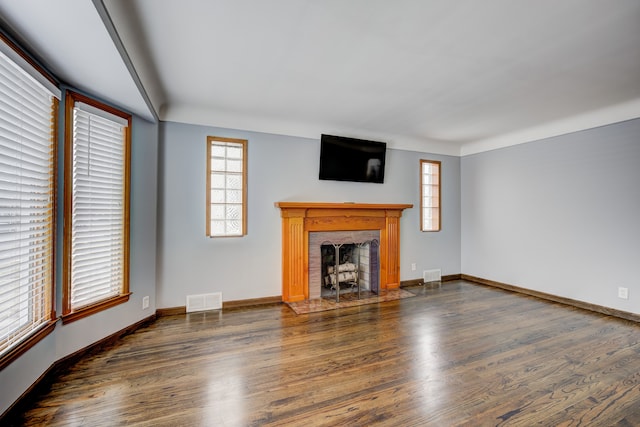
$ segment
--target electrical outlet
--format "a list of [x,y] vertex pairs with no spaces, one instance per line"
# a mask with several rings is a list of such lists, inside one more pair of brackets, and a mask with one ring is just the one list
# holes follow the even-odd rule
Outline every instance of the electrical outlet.
[[149,307],[149,296],[144,296],[142,300],[142,309],[148,309]]
[[618,287],[618,297],[622,299],[628,299],[628,288],[624,287]]
[[414,271],[415,271],[417,267],[416,268],[416,263],[412,263],[411,266],[411,270]]

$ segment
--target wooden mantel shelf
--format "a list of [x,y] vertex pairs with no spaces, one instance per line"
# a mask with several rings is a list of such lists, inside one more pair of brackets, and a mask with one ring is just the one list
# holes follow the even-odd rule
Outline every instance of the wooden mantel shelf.
[[399,287],[400,279],[400,218],[404,209],[412,208],[413,204],[387,204],[308,202],[276,202],[275,206],[281,209],[282,225],[282,249],[283,283],[282,297],[284,302],[294,302],[308,299],[309,291],[309,277],[308,273],[309,259],[309,233],[327,231],[372,230],[378,230],[380,235],[380,289],[391,289]]
[[341,203],[321,202],[276,202],[274,206],[284,209],[366,209],[384,209],[401,210],[414,207],[412,204],[375,204],[365,203],[345,202]]

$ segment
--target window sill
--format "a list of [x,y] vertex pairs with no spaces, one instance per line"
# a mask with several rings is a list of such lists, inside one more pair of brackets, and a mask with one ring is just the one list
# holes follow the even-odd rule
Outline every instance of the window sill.
[[62,320],[63,324],[67,324],[94,314],[112,307],[119,305],[128,301],[131,293],[125,293],[127,294],[120,295],[79,309],[66,314],[62,315]]
[[22,343],[15,347],[6,354],[0,358],[0,371],[10,364],[19,357],[37,344],[54,330],[58,319],[50,320],[50,321],[42,327],[34,334],[30,337],[24,340]]

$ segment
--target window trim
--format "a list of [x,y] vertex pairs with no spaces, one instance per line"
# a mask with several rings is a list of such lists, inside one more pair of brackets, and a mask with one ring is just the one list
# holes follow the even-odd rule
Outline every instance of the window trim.
[[[441,196],[442,178],[442,168],[441,161],[433,160],[420,159],[420,166],[419,170],[420,178],[420,230],[423,232],[438,232],[442,230],[442,200]],[[438,165],[438,184],[437,188],[438,192],[438,204],[437,208],[438,216],[438,224],[437,228],[429,229],[424,229],[424,212],[426,208],[433,209],[435,208],[431,206],[429,207],[424,207],[424,188],[423,181],[424,177],[423,170],[423,165],[426,163]]]
[[[206,162],[206,213],[205,217],[206,225],[205,224],[206,236],[209,238],[235,238],[247,235],[247,179],[248,173],[247,169],[248,159],[248,140],[244,139],[230,138],[211,136],[207,136]],[[211,232],[211,147],[213,142],[228,142],[241,144],[243,153],[242,166],[242,229],[240,234],[228,235],[212,235]]]
[[[67,90],[65,100],[65,141],[64,148],[65,152],[64,165],[64,240],[63,248],[62,317],[63,325],[89,316],[128,301],[131,294],[129,286],[130,258],[130,198],[131,176],[131,128],[132,116],[113,107],[71,90]],[[123,243],[123,282],[120,294],[74,310],[71,306],[71,267],[72,207],[73,147],[73,130],[74,126],[73,113],[75,102],[84,103],[127,120],[124,139],[124,200],[123,205],[124,215],[123,226],[124,230]]]
[[[58,133],[59,111],[59,91],[57,83],[53,77],[41,67],[21,48],[4,34],[0,31],[0,44],[3,44],[24,60],[25,64],[17,64],[28,74],[37,73],[50,82],[57,91],[53,94],[51,128],[51,141],[53,153],[52,158],[53,165],[51,173],[52,190],[51,243],[51,259],[49,294],[45,301],[49,301],[49,307],[47,307],[48,317],[41,325],[30,334],[26,336],[16,345],[0,357],[0,371],[29,350],[54,331],[58,320],[56,313],[56,283],[55,279],[56,263],[56,253],[57,239],[56,235],[57,225],[57,216],[58,164]],[[32,67],[28,71],[25,67]]]
[[[47,81],[49,82],[40,81],[40,83],[48,87],[48,89],[56,89],[54,95],[60,97],[61,93],[60,94],[59,84],[56,79],[41,66],[28,54],[15,43],[11,39],[1,32],[0,33],[0,41],[2,42],[18,56],[20,62],[24,61],[23,65],[18,63],[21,68],[30,67]],[[57,129],[57,115],[56,117],[56,131]],[[56,142],[57,140],[57,133],[56,135]],[[26,70],[24,71],[28,72],[30,71]]]

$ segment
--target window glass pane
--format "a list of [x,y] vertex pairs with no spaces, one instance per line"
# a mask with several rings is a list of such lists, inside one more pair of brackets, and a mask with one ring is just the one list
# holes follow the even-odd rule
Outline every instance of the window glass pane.
[[0,51],[0,288],[0,358],[3,362],[0,371],[8,359],[3,357],[17,346],[27,341],[52,320],[53,268],[54,219],[53,204],[55,181],[55,128],[58,90],[55,94],[33,79],[31,74],[19,65]]
[[210,176],[207,186],[210,195],[207,207],[207,232],[209,236],[244,236],[244,222],[246,215],[245,197],[246,169],[245,171],[246,141],[213,137],[207,137],[209,158]]
[[242,176],[240,175],[234,175],[230,174],[226,176],[226,187],[230,189],[242,189]]
[[225,174],[219,173],[212,173],[211,176],[211,188],[220,189],[226,188],[225,187]]
[[238,190],[227,190],[226,195],[226,202],[229,203],[241,203],[242,201],[242,191]]
[[224,158],[225,156],[226,151],[226,147],[223,145],[213,145],[211,148],[211,156],[214,157]]
[[227,234],[232,235],[237,235],[241,233],[241,221],[232,220],[227,222]]
[[[116,297],[128,294],[128,231],[126,227],[128,220],[127,180],[128,170],[127,154],[129,145],[128,116],[84,96],[68,91],[67,96],[67,120],[72,132],[67,143],[66,155],[71,157],[73,167],[65,172],[65,199],[70,201],[65,207],[67,252],[69,269],[64,271],[66,292],[63,304],[63,321],[73,320],[94,312],[94,308]],[[91,310],[83,310],[89,306],[94,306]]]
[[234,220],[242,219],[241,218],[242,213],[242,209],[241,205],[227,205],[226,208],[226,215],[227,219]]
[[225,218],[225,205],[223,204],[212,204],[211,207],[211,218],[214,219],[221,220]]
[[242,159],[242,156],[243,152],[242,147],[238,146],[237,147],[237,143],[236,146],[228,146],[227,149],[227,158],[230,159]]
[[241,160],[228,160],[227,163],[227,171],[230,172],[241,172],[243,163]]
[[422,216],[421,227],[422,231],[440,231],[440,225],[439,219],[440,215],[440,161],[421,160],[421,177],[420,175],[421,185],[420,189],[421,193],[421,218]]
[[212,158],[211,161],[211,170],[214,171],[226,171],[226,163],[225,159]]
[[216,235],[220,236],[225,234],[225,221],[223,220],[213,220],[215,221],[211,221],[211,231],[212,235]]
[[224,203],[225,201],[225,191],[223,190],[211,190],[211,203]]

